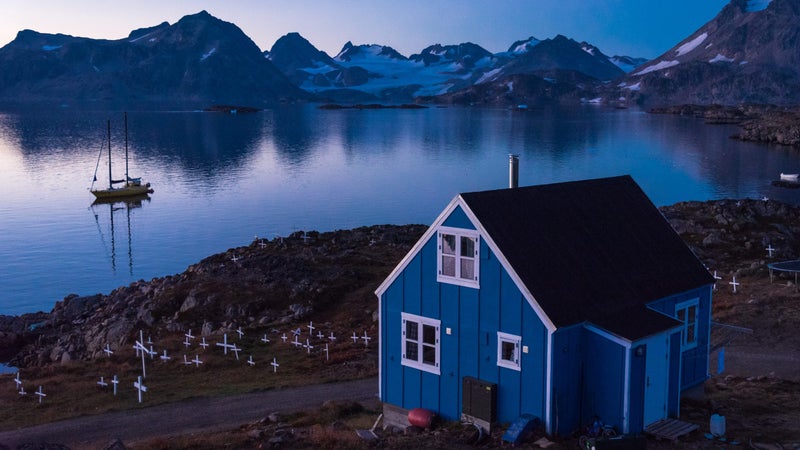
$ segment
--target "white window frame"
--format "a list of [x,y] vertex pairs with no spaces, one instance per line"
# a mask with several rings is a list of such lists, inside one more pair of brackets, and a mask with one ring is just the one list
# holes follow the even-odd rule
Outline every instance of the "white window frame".
[[[403,312],[401,316],[402,321],[401,326],[401,364],[405,366],[414,368],[438,375],[440,375],[440,357],[441,353],[440,336],[440,320],[420,316]],[[435,343],[424,342],[424,327],[435,327]],[[417,338],[406,336],[407,322],[417,323]],[[424,348],[433,348],[435,352],[433,364],[424,361]],[[407,357],[407,343],[414,343],[417,347],[416,358],[412,359]]]
[[[479,233],[474,230],[446,227],[439,227],[437,234],[437,281],[444,283],[453,284],[466,287],[479,288],[480,260],[480,244]],[[447,255],[443,253],[443,247],[442,240],[444,235],[454,235],[456,247],[454,255]],[[443,257],[451,257],[455,258],[455,274],[451,276],[443,274]],[[472,255],[466,255],[462,254],[462,238],[473,240],[474,251]],[[473,278],[462,278],[461,273],[461,267],[462,263],[469,263],[471,259],[472,264]]]
[[[697,347],[698,337],[698,333],[699,299],[694,299],[680,303],[675,306],[675,318],[684,324],[681,333],[681,349],[684,350],[692,349]],[[693,307],[694,313],[693,321],[689,323],[689,312]],[[689,341],[689,331],[690,327],[693,331],[692,336],[693,340]],[[681,314],[683,311],[683,317]]]
[[[521,338],[520,336],[498,331],[497,334],[497,366],[520,371],[521,369]],[[505,343],[510,344],[514,346],[514,350],[513,357],[510,359],[503,358],[503,344]]]

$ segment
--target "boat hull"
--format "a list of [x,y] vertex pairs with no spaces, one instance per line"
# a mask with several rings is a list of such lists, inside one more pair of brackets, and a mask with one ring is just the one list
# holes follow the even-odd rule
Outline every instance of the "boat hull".
[[794,182],[798,182],[798,178],[799,174],[796,173],[792,174],[787,174],[781,173],[780,176],[780,180],[783,181]]
[[120,188],[116,188],[93,190],[91,192],[97,199],[102,199],[137,196],[148,194],[153,192],[148,182],[148,184],[142,185],[128,185]]

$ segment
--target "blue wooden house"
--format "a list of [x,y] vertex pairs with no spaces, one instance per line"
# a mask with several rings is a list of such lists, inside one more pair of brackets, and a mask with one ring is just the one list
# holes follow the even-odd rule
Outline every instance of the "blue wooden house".
[[380,396],[385,408],[403,411],[422,407],[450,420],[475,417],[488,422],[508,423],[525,413],[540,417],[549,433],[565,435],[587,424],[595,416],[624,433],[638,433],[655,420],[678,416],[681,391],[707,380],[713,278],[630,176],[460,194],[456,196],[378,289],[380,324]]

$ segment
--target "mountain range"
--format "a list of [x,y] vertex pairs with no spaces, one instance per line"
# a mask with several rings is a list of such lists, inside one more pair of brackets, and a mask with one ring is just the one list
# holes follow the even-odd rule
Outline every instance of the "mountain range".
[[126,39],[101,40],[23,30],[0,51],[0,103],[56,102],[60,104],[83,103],[125,104],[144,102],[172,107],[229,104],[262,108],[281,102],[308,101],[344,103],[416,103],[512,106],[588,102],[622,106],[679,104],[800,103],[800,40],[800,0],[732,0],[715,18],[653,61],[629,56],[607,56],[598,47],[560,35],[542,40],[531,37],[514,42],[504,52],[492,53],[474,43],[429,46],[407,57],[388,46],[345,44],[333,58],[296,33],[289,33],[277,40],[269,51],[263,51],[236,25],[217,19],[204,11],[181,18],[178,22],[132,31]]

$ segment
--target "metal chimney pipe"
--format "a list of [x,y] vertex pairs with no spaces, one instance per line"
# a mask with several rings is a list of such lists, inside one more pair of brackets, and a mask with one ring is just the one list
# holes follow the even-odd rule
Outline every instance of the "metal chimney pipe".
[[513,189],[518,187],[519,181],[519,159],[518,155],[513,154],[509,154],[509,188]]

